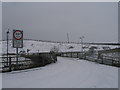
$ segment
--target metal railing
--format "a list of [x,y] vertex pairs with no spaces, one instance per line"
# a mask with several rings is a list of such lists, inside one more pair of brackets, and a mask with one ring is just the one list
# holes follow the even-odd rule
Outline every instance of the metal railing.
[[78,58],[80,59],[87,60],[94,62],[101,63],[99,64],[104,64],[114,66],[120,67],[120,62],[119,59],[120,61],[120,56],[117,57],[113,56],[109,56],[101,55],[100,58],[98,54],[91,54],[87,53],[86,55],[86,53],[78,52],[65,52],[60,54],[62,55],[60,56],[65,57]]
[[8,63],[7,61],[7,57],[0,57],[2,61],[3,62],[0,62],[1,67],[0,65],[0,71],[2,72],[6,72],[16,70],[22,70],[30,68],[35,67],[34,63],[29,59],[28,58],[20,57],[18,59],[18,65],[16,64],[17,62],[16,61],[16,57],[9,57],[8,59]]
[[16,57],[15,55],[9,55],[8,61],[7,58],[8,57],[4,56],[0,57],[1,62],[0,63],[0,72],[8,72],[18,70],[22,70],[32,68],[39,67],[49,64],[53,62],[55,63],[57,61],[57,57],[54,53],[50,53],[46,52],[48,53],[35,53],[28,55],[19,55],[18,60],[17,62]]

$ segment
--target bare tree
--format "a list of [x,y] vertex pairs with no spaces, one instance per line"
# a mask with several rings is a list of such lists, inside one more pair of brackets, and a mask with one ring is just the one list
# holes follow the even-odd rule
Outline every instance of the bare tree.
[[55,51],[53,52],[58,53],[59,51],[59,47],[55,46],[53,46],[50,51]]

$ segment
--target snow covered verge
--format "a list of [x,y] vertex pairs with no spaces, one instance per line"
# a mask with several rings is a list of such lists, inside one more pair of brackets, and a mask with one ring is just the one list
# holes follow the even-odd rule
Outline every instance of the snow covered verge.
[[81,60],[73,58],[70,58],[58,57],[58,61],[57,63],[48,65],[48,66],[37,68],[26,70],[20,71],[16,71],[5,73],[2,74],[2,78],[3,88],[118,88],[118,68],[116,67],[109,66],[98,64],[94,62],[90,62],[85,60]]
[[[19,48],[19,53],[21,51],[25,51],[27,54],[27,50],[29,50],[29,53],[44,52],[49,52],[52,48],[56,47],[57,48],[59,52],[70,52],[79,51],[77,52],[81,51],[81,44],[69,43],[58,43],[46,42],[38,41],[28,40],[24,40],[23,43],[23,48]],[[83,50],[88,51],[91,46],[95,46],[98,47],[98,50],[102,50],[104,46],[105,47],[110,47],[112,50],[112,48],[116,48],[118,46],[114,46],[102,45],[83,45],[84,47],[88,47]],[[6,53],[7,49],[7,42],[5,41],[0,41],[0,45],[2,45],[2,53]],[[15,53],[16,51],[16,49],[12,47],[12,42],[13,41],[9,40],[9,48],[8,46],[9,50],[9,53]]]
[[[78,51],[79,50],[80,52],[81,48],[80,44],[69,44],[65,43],[67,44],[59,43],[45,42],[39,41],[25,40],[23,42],[23,48],[19,48],[19,53],[21,51],[25,51],[27,54],[27,50],[29,50],[29,53],[34,53],[38,52],[36,53],[41,52],[48,52],[54,47],[58,48],[60,53],[62,50],[63,52],[66,51],[64,52],[69,51]],[[15,53],[16,51],[16,49],[12,47],[12,42],[10,39],[9,44],[9,53]],[[3,47],[2,48],[2,52],[5,53],[6,53],[6,49],[7,45],[6,41],[0,41],[0,45],[1,43]],[[69,47],[70,47],[73,46],[73,48],[69,49]]]

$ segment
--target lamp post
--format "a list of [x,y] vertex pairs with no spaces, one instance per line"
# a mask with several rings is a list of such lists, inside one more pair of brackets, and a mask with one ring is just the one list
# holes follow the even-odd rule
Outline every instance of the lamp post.
[[8,46],[9,34],[9,28],[7,32],[6,31],[7,35],[7,66],[8,64]]
[[83,52],[83,40],[84,36],[82,36],[81,38],[80,36],[81,44],[81,52]]
[[67,40],[69,44],[69,33],[67,33]]

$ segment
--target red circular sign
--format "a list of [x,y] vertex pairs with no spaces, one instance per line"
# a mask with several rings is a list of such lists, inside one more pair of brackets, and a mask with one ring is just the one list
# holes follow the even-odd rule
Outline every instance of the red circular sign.
[[19,40],[23,38],[23,32],[19,30],[17,30],[13,33],[13,37],[17,40]]

